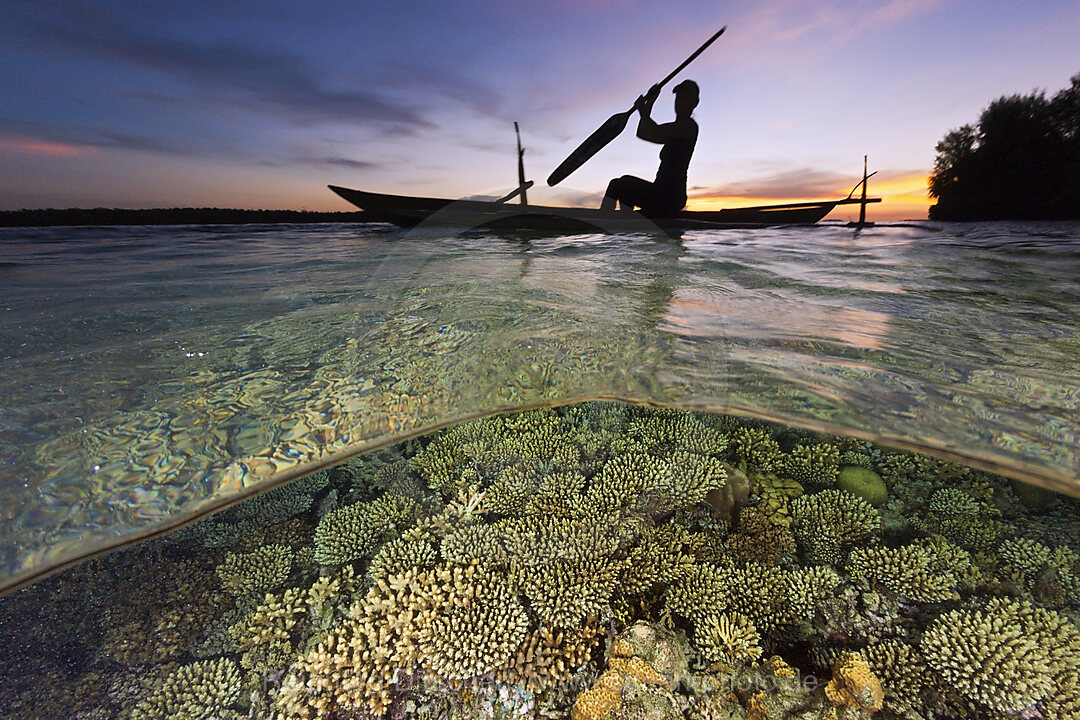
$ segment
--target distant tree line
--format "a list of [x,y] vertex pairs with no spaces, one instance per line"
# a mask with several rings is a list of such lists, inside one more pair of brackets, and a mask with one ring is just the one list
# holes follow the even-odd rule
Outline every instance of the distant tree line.
[[134,210],[110,208],[88,209],[53,209],[0,211],[0,226],[13,227],[46,226],[105,225],[159,225],[214,224],[288,223],[363,222],[362,212],[321,212],[286,210],[250,210],[215,208],[179,208]]
[[977,126],[965,125],[948,133],[936,147],[937,155],[928,193],[938,201],[928,209],[932,220],[1080,220],[1080,78],[1079,74],[1071,78],[1071,85],[1048,100],[1042,91],[998,98],[982,112]]

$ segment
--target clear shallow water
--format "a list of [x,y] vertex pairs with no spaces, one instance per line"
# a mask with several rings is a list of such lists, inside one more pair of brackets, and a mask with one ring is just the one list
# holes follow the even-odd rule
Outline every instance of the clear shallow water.
[[515,237],[356,225],[10,229],[0,232],[0,498],[0,584],[9,585],[94,551],[176,525],[234,499],[350,455],[469,417],[515,408],[600,397],[743,413],[920,448],[1080,496],[1080,373],[1080,225],[951,225],[915,223],[854,231],[840,226],[689,232],[676,240],[647,236]]

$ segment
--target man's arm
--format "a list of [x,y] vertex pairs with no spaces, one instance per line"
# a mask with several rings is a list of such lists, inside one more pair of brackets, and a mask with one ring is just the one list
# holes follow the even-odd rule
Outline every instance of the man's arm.
[[657,124],[651,117],[652,109],[660,90],[659,86],[654,85],[647,94],[639,97],[634,104],[640,115],[637,131],[637,137],[646,141],[659,144],[663,144],[680,137],[688,136],[693,131],[687,124],[674,121],[663,124]]

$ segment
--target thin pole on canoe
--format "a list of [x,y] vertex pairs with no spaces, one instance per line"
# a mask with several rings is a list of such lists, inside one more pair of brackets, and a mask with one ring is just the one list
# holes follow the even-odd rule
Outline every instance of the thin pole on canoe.
[[[514,124],[517,141],[518,173],[519,187],[524,188],[526,184],[523,161],[524,151],[522,147],[521,142],[518,122],[515,121]],[[528,205],[525,188],[521,190],[520,197],[520,202],[523,206]]]
[[533,181],[526,181],[523,162],[524,150],[521,145],[520,135],[518,123],[515,120],[514,125],[517,138],[518,172],[519,185],[508,194],[496,200],[495,203],[504,204],[516,197],[520,196],[520,204],[524,206],[528,206],[526,191],[534,185]]
[[867,194],[868,179],[878,172],[867,174],[867,160],[868,156],[864,154],[864,173],[862,178],[849,193],[848,198],[850,200],[856,190],[862,187],[860,202],[860,213],[859,220],[856,226],[860,227],[868,224],[865,219],[866,213],[866,207],[868,203]]

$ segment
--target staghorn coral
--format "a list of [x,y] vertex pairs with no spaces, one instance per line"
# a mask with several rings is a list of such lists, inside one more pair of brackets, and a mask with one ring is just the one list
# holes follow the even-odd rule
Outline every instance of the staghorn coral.
[[236,707],[241,695],[241,675],[235,663],[226,657],[214,660],[201,660],[180,667],[170,674],[132,709],[130,720],[172,720],[176,718],[195,720],[223,720],[240,717]]
[[660,501],[673,485],[671,465],[662,459],[641,452],[618,455],[606,463],[587,491],[586,499],[591,506],[603,512],[615,512],[621,509],[642,510]]
[[752,622],[746,616],[736,612],[709,616],[695,625],[695,640],[703,655],[711,662],[721,662],[727,665],[756,661],[761,655],[760,636]]
[[842,582],[839,574],[828,566],[813,566],[808,568],[797,568],[784,573],[787,595],[788,614],[793,623],[805,622],[814,618],[817,608],[825,599]]
[[312,718],[335,712],[383,714],[388,708],[399,672],[425,671],[445,680],[459,680],[491,672],[508,662],[525,639],[529,621],[524,608],[501,577],[482,571],[476,563],[465,566],[448,564],[423,572],[414,568],[375,583],[363,600],[353,605],[347,621],[324,634],[314,648],[297,659],[283,681],[275,702],[284,718]]
[[230,629],[238,648],[242,651],[241,665],[260,674],[274,667],[289,664],[293,650],[292,635],[297,624],[308,612],[305,592],[295,588],[289,588],[280,596],[267,594],[263,602]]
[[867,579],[872,585],[883,587],[896,595],[920,603],[940,602],[958,597],[955,590],[957,580],[943,563],[928,549],[913,544],[896,548],[884,547],[854,548],[849,555],[848,570],[853,576]]
[[922,514],[911,518],[912,525],[923,533],[942,536],[951,542],[972,552],[988,551],[1009,531],[1008,527],[997,519],[998,511],[980,502],[964,491],[954,488],[946,488],[935,492],[925,506]]
[[778,464],[778,472],[792,478],[801,484],[821,487],[835,485],[839,472],[840,453],[835,445],[823,443],[797,445],[789,453],[781,455]]
[[556,627],[569,628],[578,626],[588,616],[598,614],[603,611],[615,591],[622,563],[602,557],[589,560],[570,561],[557,558],[551,558],[526,572],[521,582],[521,588],[528,599],[531,607],[541,620]]
[[451,680],[458,680],[475,676],[491,671],[507,662],[525,638],[529,622],[524,608],[501,578],[493,574],[479,572],[476,565],[463,566],[450,564],[436,570],[426,602],[429,608],[417,629],[417,645],[426,667]]
[[503,536],[496,527],[478,522],[461,524],[442,539],[440,553],[443,559],[449,562],[466,564],[474,559],[485,565],[501,565],[507,562],[508,556],[503,544]]
[[644,592],[659,584],[668,584],[693,567],[695,556],[701,552],[707,540],[700,534],[693,534],[682,525],[669,523],[662,526],[646,529],[637,543],[630,547],[618,583],[620,593],[631,595]]
[[873,713],[882,708],[884,694],[881,683],[871,670],[865,659],[856,653],[843,653],[836,661],[833,667],[833,677],[825,687],[824,692],[828,700],[836,706],[855,708]]
[[791,507],[796,537],[801,547],[813,561],[833,564],[839,561],[841,548],[857,542],[879,531],[881,523],[878,513],[869,503],[845,491],[830,489],[810,495],[800,497],[792,502]]
[[728,445],[728,438],[722,431],[708,426],[688,411],[672,410],[661,410],[642,415],[630,422],[627,428],[627,435],[638,439],[651,451],[663,454],[667,451],[681,450],[704,455],[718,455],[724,452]]
[[996,554],[1001,566],[998,574],[1005,579],[1015,579],[1021,587],[1031,589],[1034,583],[1036,575],[1048,564],[1054,552],[1050,548],[1038,542],[1025,538],[1014,538],[1002,541],[997,550]]
[[726,485],[727,474],[723,464],[716,458],[679,450],[672,453],[668,458],[671,467],[669,488],[663,492],[663,508],[672,510],[704,503],[709,492],[722,489]]
[[743,567],[721,566],[705,564],[697,565],[671,585],[665,597],[666,611],[690,620],[696,632],[715,616],[726,613],[742,613],[760,630],[767,633],[792,622],[792,609],[789,603],[786,579],[783,571],[777,567],[750,562]]
[[281,585],[289,576],[292,564],[292,551],[287,545],[268,545],[249,553],[231,553],[227,555],[224,562],[217,567],[217,573],[226,592],[236,596],[268,590]]
[[321,565],[337,565],[362,558],[372,553],[379,545],[395,536],[413,522],[417,508],[413,499],[397,495],[386,495],[368,503],[356,503],[329,512],[320,521],[314,533],[315,561]]

